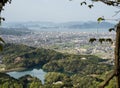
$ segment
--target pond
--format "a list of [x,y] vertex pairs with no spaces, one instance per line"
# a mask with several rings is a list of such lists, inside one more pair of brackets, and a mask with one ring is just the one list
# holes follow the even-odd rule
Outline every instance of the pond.
[[41,69],[33,69],[31,70],[20,71],[19,72],[15,71],[6,73],[12,77],[16,78],[17,79],[25,75],[29,75],[28,74],[34,77],[36,77],[42,81],[42,83],[44,83],[45,75],[48,73],[46,72]]

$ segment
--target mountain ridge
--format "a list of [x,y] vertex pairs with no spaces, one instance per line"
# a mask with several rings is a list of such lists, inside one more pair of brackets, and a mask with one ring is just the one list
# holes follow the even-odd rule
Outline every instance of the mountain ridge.
[[17,22],[3,23],[2,26],[5,27],[15,27],[20,28],[18,27],[25,28],[31,28],[32,26],[32,28],[36,27],[42,29],[56,29],[61,28],[76,29],[81,29],[90,28],[88,29],[93,28],[109,28],[114,27],[114,24],[113,23],[105,22],[98,23],[98,22],[91,21],[85,22],[75,21],[71,22],[73,21],[69,22],[58,23],[50,22]]

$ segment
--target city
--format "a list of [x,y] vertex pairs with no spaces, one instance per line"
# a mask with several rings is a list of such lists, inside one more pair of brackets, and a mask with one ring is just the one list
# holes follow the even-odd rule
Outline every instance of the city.
[[26,30],[29,31],[29,32],[21,36],[22,35],[18,35],[2,34],[1,36],[7,43],[11,43],[24,44],[29,46],[38,47],[36,48],[42,47],[48,49],[52,49],[59,52],[66,53],[74,54],[95,55],[100,57],[104,59],[110,59],[110,64],[113,64],[114,52],[114,43],[112,44],[108,42],[103,42],[102,44],[98,41],[96,41],[92,43],[89,42],[90,38],[97,38],[95,39],[104,38],[111,38],[114,42],[115,37],[115,33],[111,32],[99,32],[101,33],[93,32],[66,32],[50,31],[34,31]]

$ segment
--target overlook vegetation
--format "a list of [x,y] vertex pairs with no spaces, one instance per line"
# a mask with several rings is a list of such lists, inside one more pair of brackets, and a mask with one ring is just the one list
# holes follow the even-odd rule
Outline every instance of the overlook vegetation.
[[[101,84],[101,81],[102,83],[105,76],[105,74],[104,74],[100,76],[81,76],[77,74],[70,76],[67,75],[62,73],[54,72],[48,72],[48,73],[45,78],[45,82],[43,85],[40,80],[35,77],[33,77],[29,75],[24,76],[18,79],[15,79],[6,74],[2,73],[0,73],[0,88],[65,88],[63,87],[68,88],[95,88]],[[111,84],[105,88],[115,88],[115,80],[113,80],[109,83]]]
[[102,59],[96,56],[90,55],[82,55],[66,54],[60,53],[53,50],[40,48],[36,48],[23,45],[11,44],[6,44],[4,47],[4,51],[1,53],[2,57],[3,65],[4,63],[6,67],[5,69],[7,70],[17,68],[31,68],[39,65],[42,68],[47,71],[64,72],[70,74],[78,73],[83,74],[101,74],[105,71],[107,71],[111,69],[112,67],[111,65],[103,63],[103,62],[108,61],[103,59]]
[[[39,79],[32,77],[28,75],[20,78],[19,79],[15,79],[5,74],[1,77],[0,78],[1,85],[0,88],[9,88],[8,85],[10,85],[15,88],[64,88],[62,87],[69,88],[94,88],[104,81],[105,74],[109,72],[114,67],[110,65],[105,63],[108,60],[105,60],[96,56],[90,55],[83,55],[65,54],[48,49],[40,48],[36,48],[24,45],[10,44],[10,43],[4,45],[4,50],[1,54],[2,66],[3,64],[5,65],[5,69],[6,71],[20,69],[26,69],[38,67],[48,72],[46,76],[45,77],[45,82],[43,85]],[[114,79],[113,82],[110,83],[114,84]],[[3,78],[4,76],[4,80]],[[12,82],[12,86],[11,84]]]

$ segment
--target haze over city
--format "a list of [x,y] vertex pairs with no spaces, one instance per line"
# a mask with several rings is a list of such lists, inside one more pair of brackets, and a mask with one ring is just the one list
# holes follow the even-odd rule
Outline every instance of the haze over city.
[[[84,5],[82,6],[80,6],[80,2],[82,2],[82,0],[75,0],[71,1],[67,0],[13,0],[12,3],[5,6],[5,10],[2,13],[2,15],[6,18],[6,22],[15,22],[32,21],[43,21],[60,22],[77,21],[96,21],[97,18],[103,16],[106,18],[114,19],[118,18],[119,14],[118,15],[113,17],[113,15],[116,13],[114,12],[119,10],[118,9],[114,7],[105,5],[102,3],[95,3],[93,8],[91,9]],[[88,3],[91,4],[92,2]]]

